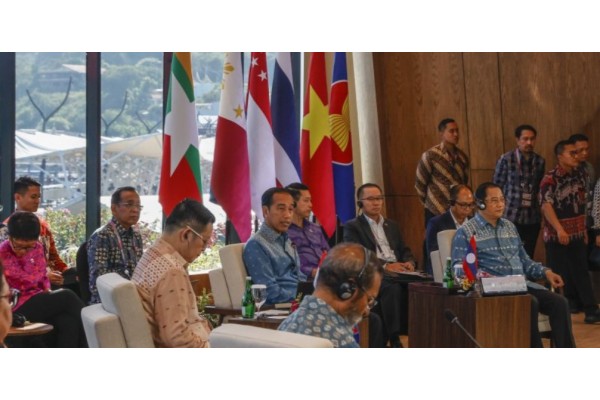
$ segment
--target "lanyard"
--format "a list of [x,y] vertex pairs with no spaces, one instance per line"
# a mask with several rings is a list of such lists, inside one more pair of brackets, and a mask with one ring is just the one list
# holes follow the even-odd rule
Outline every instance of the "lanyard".
[[[128,257],[126,257],[122,240],[115,223],[111,220],[109,223],[110,226],[117,238],[117,244],[120,250],[122,258],[126,268],[128,268],[128,261],[132,260]],[[134,261],[136,265],[137,263],[137,247],[135,243],[135,237],[132,237],[132,246],[134,251],[134,255],[136,259]]]

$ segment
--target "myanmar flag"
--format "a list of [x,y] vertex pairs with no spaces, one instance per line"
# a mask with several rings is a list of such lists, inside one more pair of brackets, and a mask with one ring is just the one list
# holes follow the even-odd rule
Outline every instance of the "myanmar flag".
[[159,201],[163,207],[163,211],[168,217],[177,203],[186,198],[202,201],[202,196],[198,132],[192,74],[191,53],[173,53],[163,138],[163,153],[159,193]]

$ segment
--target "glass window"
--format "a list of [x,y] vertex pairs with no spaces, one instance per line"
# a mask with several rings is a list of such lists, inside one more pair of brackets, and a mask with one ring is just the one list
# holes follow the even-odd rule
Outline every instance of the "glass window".
[[53,231],[57,247],[66,263],[74,267],[74,255],[77,248],[85,239],[85,194],[86,142],[85,121],[86,109],[85,86],[85,53],[16,53],[16,141],[15,148],[16,158],[15,177],[28,175],[40,182],[42,196],[38,213],[47,219]]
[[142,207],[139,225],[146,247],[151,244],[158,235],[162,224],[162,209],[158,201],[158,191],[162,153],[162,123],[163,53],[143,53],[102,53],[101,86],[101,149],[101,184],[102,224],[106,223],[110,216],[110,197],[118,187],[133,186],[140,195]]

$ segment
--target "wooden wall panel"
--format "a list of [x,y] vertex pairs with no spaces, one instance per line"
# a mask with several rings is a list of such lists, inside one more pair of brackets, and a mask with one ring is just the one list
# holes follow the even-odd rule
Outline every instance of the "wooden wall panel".
[[[467,152],[470,156],[471,169],[475,171],[481,169],[494,169],[497,156],[503,153],[503,141],[501,117],[501,105],[499,89],[498,58],[497,53],[464,53],[464,64],[465,86],[467,110],[468,135],[461,143],[468,143]],[[471,179],[471,185],[475,185]]]
[[501,53],[499,57],[502,104],[502,117],[505,128],[504,147],[514,147],[514,128],[523,123],[530,123],[538,130],[537,151],[547,159],[547,168],[554,164],[553,146],[557,141],[567,138],[574,133],[582,131],[591,138],[591,162],[597,167],[599,158],[600,130],[600,53]]
[[469,184],[472,188],[474,192],[481,183],[492,181],[494,172],[494,169],[480,169],[476,170],[472,170],[471,172]]
[[462,58],[460,54],[437,53],[374,53],[374,60],[376,75],[377,98],[386,100],[378,106],[386,193],[398,195],[416,195],[414,188],[414,176],[417,163],[423,151],[439,142],[436,126],[441,119],[450,116],[456,119],[460,126],[464,126],[466,118],[464,95],[464,84],[462,78]]
[[[554,166],[553,146],[559,140],[579,131],[586,133],[591,139],[591,162],[599,172],[600,148],[600,53],[489,53],[485,54],[455,53],[373,53],[374,61],[385,188],[387,194],[393,196],[387,203],[388,216],[400,222],[403,233],[416,256],[421,258],[421,241],[424,236],[423,209],[416,196],[414,184],[416,166],[423,151],[440,141],[435,127],[442,118],[451,117],[457,120],[461,133],[460,147],[471,157],[471,183],[474,188],[480,183],[491,179],[496,161],[501,154],[515,147],[514,128],[527,122],[538,129],[536,151],[547,159],[547,169]],[[537,246],[536,259],[543,259],[543,246]]]

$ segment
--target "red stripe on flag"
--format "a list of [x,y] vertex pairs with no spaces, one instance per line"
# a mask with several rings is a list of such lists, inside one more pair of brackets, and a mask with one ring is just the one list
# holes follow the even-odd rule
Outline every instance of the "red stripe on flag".
[[182,158],[181,161],[172,175],[170,175],[171,136],[172,135],[163,134],[163,156],[161,168],[161,174],[159,194],[159,200],[163,207],[164,213],[168,216],[176,205],[178,203],[185,198],[193,199],[202,202],[202,198],[196,185],[189,184],[189,182],[195,182],[196,179],[185,157]]

